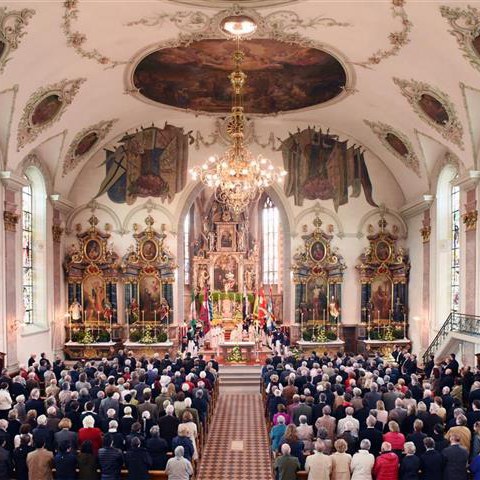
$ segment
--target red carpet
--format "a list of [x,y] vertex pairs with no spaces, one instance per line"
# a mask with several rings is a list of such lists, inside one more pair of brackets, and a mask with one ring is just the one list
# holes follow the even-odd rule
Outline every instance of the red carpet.
[[200,465],[197,480],[272,480],[271,461],[268,436],[263,411],[261,394],[220,394],[219,400]]

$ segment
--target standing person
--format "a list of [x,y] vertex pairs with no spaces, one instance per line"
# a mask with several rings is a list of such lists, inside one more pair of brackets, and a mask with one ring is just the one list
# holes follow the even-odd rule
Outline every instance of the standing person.
[[297,457],[291,455],[291,449],[289,444],[284,443],[281,447],[281,456],[277,457],[275,461],[274,468],[277,475],[277,480],[297,480],[297,473],[300,469],[300,463]]
[[427,437],[424,441],[424,445],[426,450],[424,454],[420,458],[420,469],[422,473],[421,478],[424,480],[438,480],[442,478],[443,464],[443,459],[441,453],[435,449],[435,442],[433,438]]
[[369,452],[371,446],[371,442],[367,439],[363,439],[360,444],[360,450],[353,455],[351,463],[351,469],[352,475],[351,480],[372,480],[372,471],[375,463],[375,459],[374,455]]
[[314,445],[314,453],[306,458],[305,465],[305,470],[308,474],[307,480],[330,480],[332,469],[332,458],[324,453],[325,449],[325,443],[322,441],[317,441]]
[[416,449],[414,442],[406,442],[404,446],[404,450],[405,456],[401,461],[399,473],[400,477],[400,480],[417,480],[419,476],[420,462],[419,456],[415,455]]
[[78,463],[79,473],[78,480],[95,480],[98,478],[97,467],[97,459],[93,453],[93,447],[91,441],[87,440],[82,444],[78,458]]
[[78,435],[78,442],[80,447],[84,441],[89,440],[92,442],[93,451],[96,456],[102,444],[102,431],[98,428],[94,427],[95,423],[95,419],[91,416],[85,416],[82,421],[83,427],[79,430]]
[[168,476],[168,480],[189,480],[193,473],[193,469],[192,465],[190,461],[184,458],[184,450],[182,446],[177,446],[174,451],[174,457],[168,460],[165,471]]
[[5,448],[7,443],[3,440],[0,444],[0,480],[7,480],[11,478],[12,462],[11,464],[10,452]]
[[450,441],[451,445],[442,450],[442,456],[444,460],[443,480],[467,480],[468,478],[467,466],[469,455],[468,450],[460,444],[460,437],[457,433],[450,434]]
[[149,469],[152,465],[152,459],[146,449],[142,446],[141,441],[137,436],[131,440],[131,449],[125,453],[125,463],[128,470],[128,480],[147,480],[150,478],[149,473]]
[[68,441],[63,441],[59,446],[58,452],[54,458],[54,463],[56,471],[56,480],[76,480],[77,457],[71,450],[71,443]]
[[35,449],[29,444],[31,439],[29,435],[21,435],[20,440],[20,446],[14,450],[13,455],[13,461],[17,480],[28,480],[27,455]]
[[398,480],[399,459],[397,455],[392,452],[392,448],[391,444],[387,442],[383,442],[381,449],[381,455],[376,459],[375,464],[373,469],[373,473],[377,480]]
[[352,458],[350,454],[346,453],[347,448],[348,446],[346,441],[342,439],[336,440],[334,445],[336,452],[331,455],[332,461],[332,480],[350,480],[350,466]]
[[53,460],[53,453],[49,451],[45,448],[45,440],[41,438],[35,442],[35,450],[27,454],[27,463],[29,475],[29,480],[53,480],[52,472]]
[[110,436],[108,443],[106,441],[105,446],[98,451],[98,458],[101,474],[101,480],[120,480],[121,476],[121,469],[123,465],[123,456],[121,451],[113,447],[113,438]]
[[9,386],[7,382],[2,382],[0,385],[0,419],[4,419],[7,420],[9,411],[12,407],[12,399],[9,392]]

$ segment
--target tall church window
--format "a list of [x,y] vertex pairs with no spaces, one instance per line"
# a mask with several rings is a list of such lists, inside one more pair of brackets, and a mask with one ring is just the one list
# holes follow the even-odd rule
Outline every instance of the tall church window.
[[279,236],[279,214],[278,209],[274,204],[270,197],[267,196],[263,204],[262,215],[263,247],[262,257],[263,261],[263,284],[266,285],[278,284],[279,272],[279,261],[278,254],[279,246],[278,242]]
[[190,234],[190,212],[188,212],[185,218],[184,225],[184,272],[185,284],[190,285],[190,240],[189,242]]
[[33,209],[32,186],[29,184],[22,188],[22,287],[23,305],[24,311],[23,320],[25,324],[32,324],[34,320],[34,290],[33,255],[32,249],[33,237],[32,221],[33,213]]
[[460,293],[460,212],[460,190],[458,186],[452,186],[451,191],[451,253],[451,311],[459,311]]

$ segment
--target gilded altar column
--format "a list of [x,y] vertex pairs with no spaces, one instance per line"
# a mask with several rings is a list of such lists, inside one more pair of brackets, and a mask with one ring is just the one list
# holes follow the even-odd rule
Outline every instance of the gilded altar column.
[[15,175],[10,171],[0,172],[0,179],[4,186],[4,207],[3,211],[4,233],[4,278],[9,280],[5,282],[5,308],[6,330],[6,367],[11,371],[18,369],[17,344],[17,335],[22,319],[22,301],[20,285],[22,281],[20,260],[21,240],[20,228],[21,216],[18,206],[21,202],[21,188],[26,185],[26,181],[21,177]]
[[58,194],[55,194],[50,197],[53,206],[52,231],[53,253],[53,274],[54,290],[53,295],[54,309],[54,318],[51,325],[51,336],[52,348],[54,355],[62,353],[65,340],[65,324],[68,307],[66,303],[65,285],[62,268],[62,262],[64,251],[62,243],[62,238],[64,231],[64,220],[74,207],[69,201],[65,200]]

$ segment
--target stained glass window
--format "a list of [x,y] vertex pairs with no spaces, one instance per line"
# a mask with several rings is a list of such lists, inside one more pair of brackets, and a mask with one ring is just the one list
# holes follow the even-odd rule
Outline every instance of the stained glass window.
[[190,211],[186,216],[184,223],[184,268],[185,284],[190,284],[190,247],[189,243],[190,225]]
[[451,311],[458,311],[460,299],[460,240],[459,236],[460,230],[460,190],[458,186],[453,186],[451,189]]
[[279,261],[278,256],[278,251],[279,247],[278,243],[279,231],[279,214],[278,209],[274,204],[270,197],[267,197],[263,205],[262,216],[263,242],[263,282],[265,285],[278,284],[278,265]]
[[24,324],[33,324],[34,295],[33,288],[33,260],[32,241],[33,237],[32,226],[32,214],[33,210],[32,193],[32,189],[30,184],[22,188],[22,270],[23,274],[22,279],[22,289],[24,313]]

